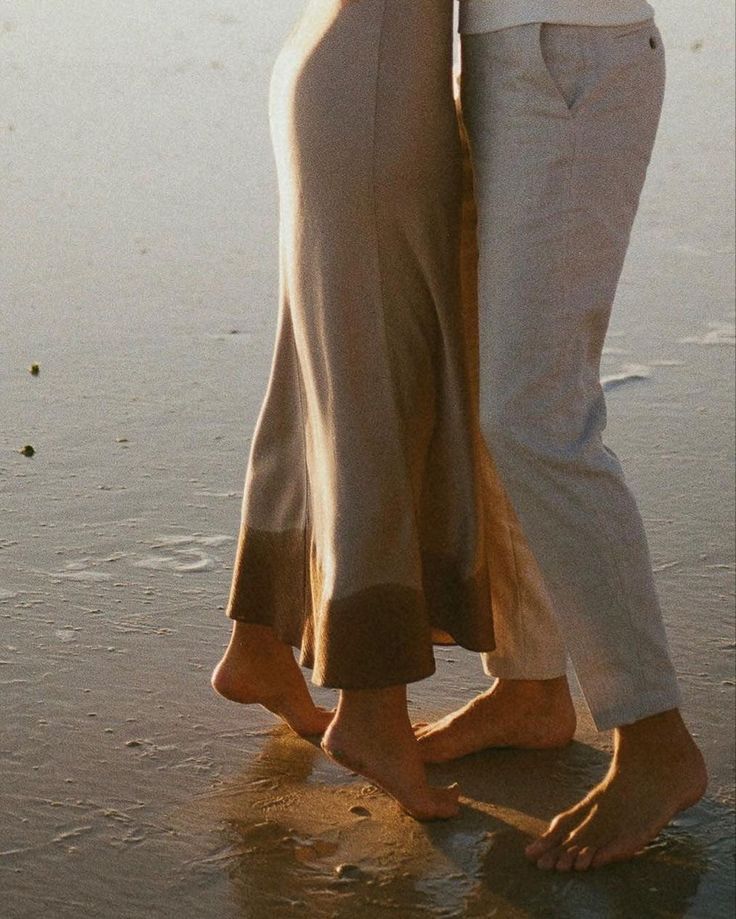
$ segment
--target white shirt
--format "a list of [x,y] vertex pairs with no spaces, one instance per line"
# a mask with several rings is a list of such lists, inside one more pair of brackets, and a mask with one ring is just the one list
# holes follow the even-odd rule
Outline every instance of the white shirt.
[[654,9],[644,0],[460,0],[459,31],[465,33],[488,32],[532,22],[600,26],[612,26],[640,22],[653,17]]

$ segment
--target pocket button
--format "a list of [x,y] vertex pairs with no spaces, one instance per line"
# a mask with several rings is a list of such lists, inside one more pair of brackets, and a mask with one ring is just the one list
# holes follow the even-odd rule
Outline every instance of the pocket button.
[[652,49],[656,49],[657,47],[657,42],[655,38],[654,37],[650,37],[649,42],[649,44]]

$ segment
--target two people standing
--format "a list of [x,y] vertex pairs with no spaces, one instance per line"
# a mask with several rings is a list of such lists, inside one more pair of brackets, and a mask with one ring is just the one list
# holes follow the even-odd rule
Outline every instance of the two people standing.
[[[494,746],[550,747],[566,744],[575,732],[575,716],[565,674],[569,654],[597,727],[615,730],[615,752],[608,776],[526,850],[538,867],[583,870],[635,855],[679,811],[698,801],[707,783],[704,761],[679,714],[680,697],[655,590],[644,528],[617,457],[602,441],[606,407],[599,377],[604,338],[659,120],[665,79],[662,41],[649,6],[640,0],[461,0],[463,126],[458,124],[451,88],[452,0],[312,0],[279,57],[273,78],[271,115],[281,198],[281,297],[274,360],[248,463],[240,537],[227,614],[234,622],[230,644],[211,680],[226,698],[264,704],[302,734],[323,733],[324,752],[375,782],[420,820],[457,814],[458,788],[431,788],[422,765]],[[432,644],[451,642],[481,653],[494,687],[434,725],[410,725],[405,686],[434,672]],[[316,683],[341,689],[336,714],[315,708],[291,649],[297,646]],[[463,200],[462,130],[466,132],[472,166],[472,208]]]

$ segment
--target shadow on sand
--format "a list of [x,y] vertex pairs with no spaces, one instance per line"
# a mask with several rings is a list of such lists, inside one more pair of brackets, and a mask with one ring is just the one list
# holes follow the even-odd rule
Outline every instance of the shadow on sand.
[[[460,817],[446,823],[419,824],[404,816],[387,796],[326,759],[318,748],[276,728],[240,775],[231,777],[187,807],[187,820],[213,836],[213,861],[228,875],[237,907],[234,915],[244,917],[287,916],[302,908],[311,916],[357,919],[386,916],[499,917],[660,917],[709,916],[730,915],[728,869],[733,854],[731,809],[710,800],[687,812],[636,860],[580,876],[541,872],[526,861],[522,849],[552,815],[580,798],[607,771],[608,753],[581,741],[559,751],[496,750],[477,754],[430,770],[433,783],[460,782],[465,802]],[[705,879],[709,879],[708,912],[699,912],[695,905]]]

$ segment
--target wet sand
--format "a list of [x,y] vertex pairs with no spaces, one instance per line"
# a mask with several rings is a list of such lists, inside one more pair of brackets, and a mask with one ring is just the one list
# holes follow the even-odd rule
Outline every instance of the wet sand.
[[[280,917],[294,914],[342,917],[724,917],[733,915],[734,752],[733,359],[732,13],[725,4],[662,2],[658,20],[668,47],[669,84],[665,113],[610,331],[603,369],[609,404],[608,441],[622,459],[643,512],[686,704],[686,717],[703,747],[712,776],[706,800],[679,818],[637,861],[583,877],[545,876],[523,860],[523,845],[556,811],[578,799],[606,769],[610,735],[596,735],[581,699],[579,736],[569,749],[552,753],[492,751],[431,770],[434,781],[459,781],[465,795],[462,817],[446,825],[417,825],[378,792],[275,724],[267,713],[230,704],[213,693],[208,679],[231,630],[224,616],[247,451],[269,371],[276,319],[277,252],[276,189],[265,110],[270,67],[300,5],[177,1],[175,12],[143,1],[79,0],[68,8],[8,0],[0,17],[1,306],[0,323],[0,685],[2,689],[0,864],[3,916],[19,917]],[[438,650],[437,676],[410,687],[414,715],[426,719],[451,709],[488,685],[477,656],[455,648]],[[314,690],[321,704],[333,704],[332,691]]]

